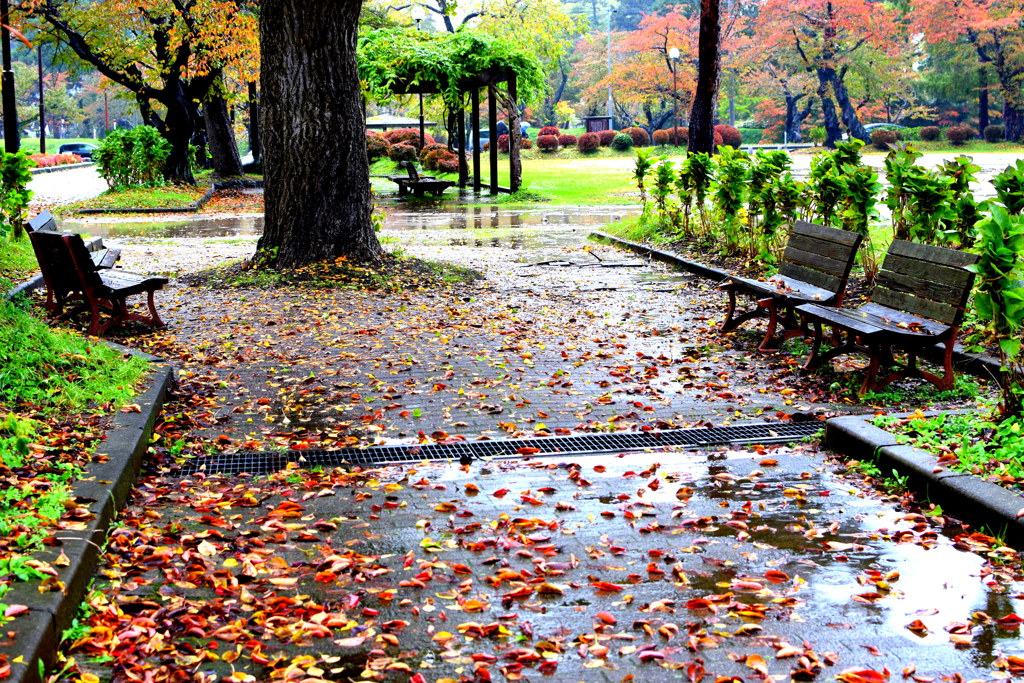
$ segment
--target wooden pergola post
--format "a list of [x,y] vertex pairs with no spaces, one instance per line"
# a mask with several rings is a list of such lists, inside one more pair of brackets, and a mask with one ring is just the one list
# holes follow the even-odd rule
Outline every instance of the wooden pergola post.
[[[478,87],[473,87],[471,91],[471,111],[470,115],[472,135],[473,159],[473,189],[475,193],[479,194],[482,188],[481,177],[480,140],[480,116],[479,112],[480,102],[480,91]],[[490,147],[494,147],[497,143],[492,139],[490,143]]]
[[495,196],[499,191],[498,176],[498,167],[497,120],[497,100],[494,84],[488,84],[488,91],[489,120],[490,138],[493,142],[490,146],[490,193]]

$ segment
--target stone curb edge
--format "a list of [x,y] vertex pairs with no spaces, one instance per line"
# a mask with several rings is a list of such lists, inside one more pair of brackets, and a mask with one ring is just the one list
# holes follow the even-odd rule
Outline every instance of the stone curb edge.
[[824,446],[851,459],[874,461],[883,472],[891,469],[908,478],[908,483],[924,495],[925,499],[950,511],[952,516],[977,526],[987,526],[990,535],[999,536],[1008,544],[1019,547],[1024,543],[1024,519],[1017,514],[1024,510],[1024,498],[1010,490],[972,475],[954,472],[939,465],[937,458],[922,449],[898,443],[892,434],[869,423],[872,416],[853,416],[834,417],[825,422]]
[[[661,250],[639,243],[630,241],[599,231],[594,231],[589,234],[589,238],[610,243],[614,245],[688,271],[698,276],[719,282],[731,276],[729,272],[685,259],[671,252]],[[954,350],[954,363],[961,370],[982,378],[998,381],[1001,376],[1001,366],[998,360],[989,356],[965,352],[959,345]],[[937,345],[932,352],[927,354],[929,360],[941,362],[943,350]]]
[[66,164],[49,167],[37,167],[28,170],[32,175],[56,172],[92,166],[94,162],[90,161],[92,160],[74,164]]
[[[0,654],[6,655],[11,665],[10,682],[15,683],[42,683],[44,672],[54,665],[61,636],[71,625],[95,575],[104,541],[115,516],[125,503],[140,469],[159,411],[174,380],[174,372],[171,366],[162,362],[154,362],[146,391],[135,398],[141,412],[118,412],[105,440],[97,449],[94,456],[106,456],[106,462],[94,460],[72,487],[77,502],[94,514],[82,530],[64,530],[54,535],[62,544],[33,555],[55,567],[64,590],[40,593],[38,581],[14,584],[1,601],[9,605],[29,605],[29,612],[16,617],[3,626],[3,631],[15,634],[0,643]],[[65,567],[55,564],[61,552],[67,557]],[[136,352],[151,361],[162,361],[155,357]],[[126,352],[127,348],[111,344]]]

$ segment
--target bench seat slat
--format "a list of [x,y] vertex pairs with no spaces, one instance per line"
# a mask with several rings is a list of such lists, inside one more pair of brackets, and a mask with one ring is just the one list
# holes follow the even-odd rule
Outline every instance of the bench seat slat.
[[781,275],[776,275],[766,280],[756,280],[736,277],[732,277],[725,286],[731,286],[759,297],[784,297],[803,301],[827,303],[836,297],[836,292],[812,286],[805,282],[791,279]]

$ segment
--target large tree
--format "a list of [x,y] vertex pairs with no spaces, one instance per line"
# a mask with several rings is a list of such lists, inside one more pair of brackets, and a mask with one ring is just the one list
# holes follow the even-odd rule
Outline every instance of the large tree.
[[701,6],[698,48],[698,70],[696,88],[690,115],[689,128],[688,152],[709,153],[714,152],[714,122],[720,76],[720,51],[721,33],[720,4],[719,0],[701,0]]
[[379,263],[383,253],[372,226],[369,171],[365,145],[365,125],[356,56],[357,37],[361,0],[263,0],[260,7],[261,83],[260,127],[263,140],[265,189],[265,228],[257,249],[257,262],[278,269],[343,257],[360,262]]

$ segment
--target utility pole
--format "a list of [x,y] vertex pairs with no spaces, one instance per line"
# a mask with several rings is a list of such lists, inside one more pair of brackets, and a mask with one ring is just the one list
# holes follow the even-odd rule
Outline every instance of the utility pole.
[[39,111],[39,136],[40,154],[46,154],[46,126],[44,96],[43,63],[41,44],[37,49],[38,83]]
[[607,32],[607,75],[609,82],[607,96],[607,115],[609,118],[609,129],[613,129],[613,100],[611,80],[612,67],[611,50],[611,25],[612,13],[616,11],[609,6]]
[[4,126],[4,146],[7,153],[17,153],[20,147],[20,137],[17,116],[14,76],[12,68],[9,25],[10,19],[9,0],[0,0],[0,55],[2,55],[2,76],[0,76],[0,88],[2,88],[2,110]]

